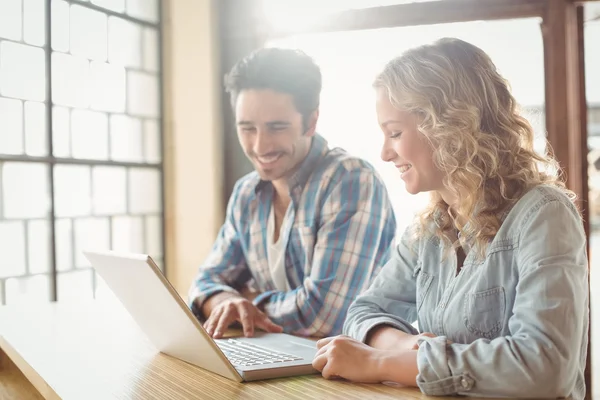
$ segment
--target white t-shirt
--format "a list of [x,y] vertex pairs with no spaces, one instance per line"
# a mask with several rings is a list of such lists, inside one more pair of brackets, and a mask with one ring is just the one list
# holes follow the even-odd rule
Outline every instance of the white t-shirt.
[[275,285],[276,290],[281,291],[287,291],[291,290],[287,279],[285,267],[285,250],[284,245],[287,241],[282,238],[282,232],[285,232],[284,225],[287,223],[289,214],[291,209],[291,203],[281,224],[277,242],[274,242],[275,222],[274,206],[272,206],[269,214],[269,218],[267,226],[267,232],[268,238],[267,242],[268,260],[269,267],[272,279]]

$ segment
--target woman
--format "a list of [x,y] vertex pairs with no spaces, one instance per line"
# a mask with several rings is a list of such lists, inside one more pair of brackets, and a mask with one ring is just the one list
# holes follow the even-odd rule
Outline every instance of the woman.
[[[375,82],[378,120],[385,137],[381,157],[396,165],[409,193],[432,192],[431,201],[403,236],[392,257],[368,290],[350,306],[344,328],[345,335],[321,340],[313,364],[326,378],[340,377],[355,381],[417,386],[427,395],[454,395],[584,399],[584,373],[588,335],[588,265],[585,233],[571,194],[558,177],[555,160],[534,153],[532,128],[519,112],[507,84],[483,50],[458,39],[441,39],[433,44],[415,48],[388,63]],[[417,320],[421,335],[411,324]]]

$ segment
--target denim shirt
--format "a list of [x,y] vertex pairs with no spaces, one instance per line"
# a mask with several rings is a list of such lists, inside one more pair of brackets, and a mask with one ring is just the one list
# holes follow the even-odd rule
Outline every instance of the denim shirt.
[[351,305],[343,330],[345,334],[364,342],[369,331],[378,325],[386,324],[411,334],[419,333],[412,325],[417,320],[420,332],[431,332],[438,337],[419,339],[417,385],[426,395],[451,395],[548,398],[569,397],[575,400],[583,399],[585,394],[584,375],[587,351],[589,315],[588,261],[586,251],[586,239],[580,216],[569,198],[560,189],[543,185],[530,190],[515,205],[506,216],[498,232],[487,248],[485,257],[478,262],[475,249],[469,252],[458,275],[456,255],[447,251],[436,236],[411,241],[407,230],[391,259],[384,267],[368,290]]

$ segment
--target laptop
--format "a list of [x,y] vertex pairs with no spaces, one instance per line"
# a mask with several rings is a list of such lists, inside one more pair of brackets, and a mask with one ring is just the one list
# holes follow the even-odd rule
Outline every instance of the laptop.
[[150,256],[139,254],[118,253],[113,251],[101,252],[85,251],[84,254],[97,272],[120,301],[155,347],[161,352],[232,380],[240,382],[318,373],[311,365],[317,350],[315,341],[282,333],[265,333],[255,330],[254,337],[214,339],[208,334],[186,304],[166,279]]

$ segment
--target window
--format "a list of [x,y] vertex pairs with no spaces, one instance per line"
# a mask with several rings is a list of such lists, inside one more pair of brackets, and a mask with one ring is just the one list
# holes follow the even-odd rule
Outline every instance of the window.
[[0,171],[0,305],[36,301],[60,300],[73,301],[100,295],[104,287],[82,254],[83,249],[109,249],[148,253],[162,266],[163,243],[161,103],[160,24],[159,0],[1,0],[0,6]]
[[[399,232],[403,231],[413,218],[414,214],[428,198],[428,194],[411,195],[407,193],[394,166],[381,160],[379,156],[383,138],[375,117],[374,94],[371,84],[375,76],[389,60],[411,47],[430,42],[445,36],[457,37],[475,44],[488,53],[500,71],[511,84],[513,92],[536,131],[538,151],[545,151],[544,94],[544,63],[542,39],[539,18],[497,21],[482,21],[384,29],[298,35],[269,41],[268,46],[299,48],[314,58],[321,68],[323,76],[323,85],[318,132],[326,138],[331,146],[338,146],[372,163],[382,176],[394,206]],[[519,43],[519,46],[508,46],[504,43]]]

